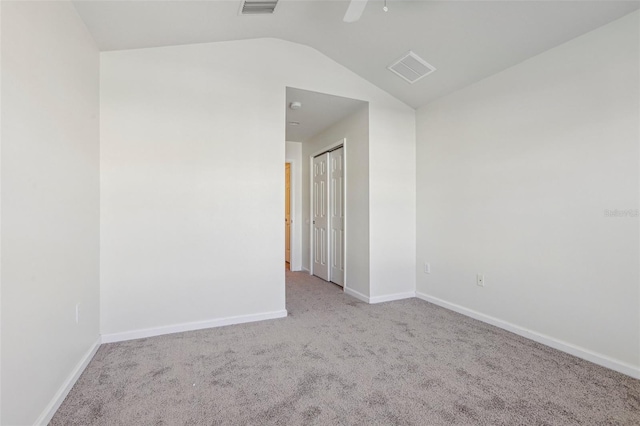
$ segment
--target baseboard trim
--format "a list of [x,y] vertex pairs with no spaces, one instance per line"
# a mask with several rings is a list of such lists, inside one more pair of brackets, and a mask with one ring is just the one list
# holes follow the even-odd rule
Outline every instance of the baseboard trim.
[[495,326],[534,341],[591,362],[640,380],[640,368],[634,366],[586,349],[522,327],[513,324],[485,314],[443,300],[420,292],[416,292],[416,297],[423,300],[472,318]]
[[357,299],[362,301],[366,303],[370,303],[370,298],[359,292],[345,286],[344,289],[344,293],[356,298]]
[[99,337],[81,359],[75,367],[38,418],[34,424],[37,426],[46,425],[49,423],[76,382],[96,353],[100,346],[101,342],[101,338]]
[[124,332],[105,334],[102,335],[102,343],[111,343],[137,339],[197,330],[260,321],[286,317],[288,314],[286,310],[229,317],[193,322],[184,323],[166,326],[135,330]]
[[375,304],[392,301],[405,299],[417,297],[415,292],[410,292],[391,294],[387,295],[370,297],[363,294],[357,291],[352,289],[345,286],[344,291],[345,293],[362,301],[371,304]]
[[399,293],[379,296],[369,297],[369,303],[374,304],[386,302],[412,298],[416,297],[416,292],[407,292],[403,293]]

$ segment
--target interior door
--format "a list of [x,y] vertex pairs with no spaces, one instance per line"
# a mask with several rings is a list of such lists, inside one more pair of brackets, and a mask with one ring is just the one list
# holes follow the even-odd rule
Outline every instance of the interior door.
[[290,263],[291,245],[291,187],[291,167],[290,163],[285,163],[285,261]]
[[345,219],[344,198],[344,148],[340,148],[331,152],[329,161],[330,165],[330,189],[329,193],[330,201],[330,241],[331,245],[330,256],[330,280],[340,286],[344,286],[344,223]]
[[328,250],[329,248],[328,223],[328,184],[329,177],[328,168],[329,154],[325,153],[313,159],[313,231],[313,274],[329,282]]

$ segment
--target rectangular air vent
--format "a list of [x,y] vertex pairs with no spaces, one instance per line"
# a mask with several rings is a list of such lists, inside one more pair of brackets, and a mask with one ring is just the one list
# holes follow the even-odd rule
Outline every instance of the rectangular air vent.
[[240,13],[242,15],[257,15],[270,14],[274,13],[278,0],[244,0],[242,3]]
[[387,68],[411,84],[416,82],[436,70],[436,68],[429,64],[421,58],[411,51],[408,52],[408,53],[388,67]]

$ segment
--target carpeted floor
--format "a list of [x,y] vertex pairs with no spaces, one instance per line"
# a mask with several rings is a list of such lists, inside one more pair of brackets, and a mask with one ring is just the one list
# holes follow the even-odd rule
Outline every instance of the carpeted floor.
[[53,418],[52,425],[304,425],[527,425],[602,424],[640,425],[640,382],[504,331],[414,298],[371,306],[345,295],[340,288],[302,273],[287,272],[287,318],[103,345]]

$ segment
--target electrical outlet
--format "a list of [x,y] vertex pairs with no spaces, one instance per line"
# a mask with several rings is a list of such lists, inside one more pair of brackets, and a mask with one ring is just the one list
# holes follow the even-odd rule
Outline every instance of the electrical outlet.
[[431,273],[430,266],[430,264],[429,263],[425,263],[424,266],[424,273],[429,274]]
[[483,287],[484,287],[485,282],[484,275],[482,274],[477,274],[477,285]]
[[80,306],[79,302],[75,307],[75,318],[76,324],[79,324]]

